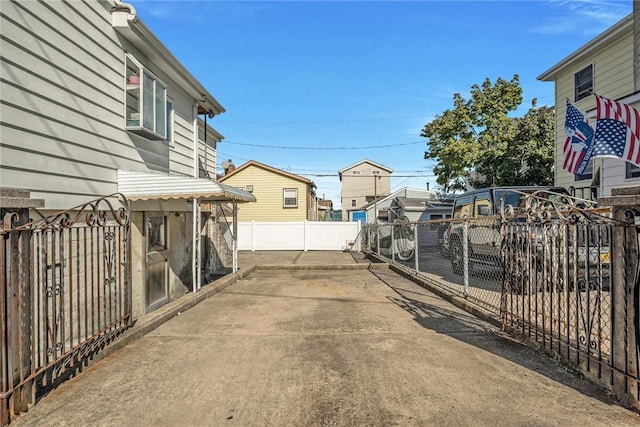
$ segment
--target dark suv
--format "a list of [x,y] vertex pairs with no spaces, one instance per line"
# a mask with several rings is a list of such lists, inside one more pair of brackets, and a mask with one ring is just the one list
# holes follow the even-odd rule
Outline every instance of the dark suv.
[[570,195],[566,189],[562,187],[525,186],[515,187],[495,187],[473,190],[459,195],[455,198],[451,218],[461,220],[452,222],[449,229],[448,246],[452,268],[455,273],[462,274],[464,266],[463,247],[463,238],[464,220],[467,220],[467,233],[469,266],[476,263],[500,266],[502,258],[501,249],[502,239],[500,233],[500,221],[498,217],[502,207],[512,206],[515,213],[521,212],[523,203],[528,194],[536,194],[536,196],[546,198],[556,203],[566,203]]

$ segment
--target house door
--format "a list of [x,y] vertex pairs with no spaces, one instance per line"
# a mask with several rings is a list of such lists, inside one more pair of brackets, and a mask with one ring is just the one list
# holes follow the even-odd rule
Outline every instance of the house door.
[[146,282],[146,312],[152,311],[167,302],[169,297],[168,288],[168,254],[169,256],[167,225],[167,215],[163,213],[151,213],[146,215]]

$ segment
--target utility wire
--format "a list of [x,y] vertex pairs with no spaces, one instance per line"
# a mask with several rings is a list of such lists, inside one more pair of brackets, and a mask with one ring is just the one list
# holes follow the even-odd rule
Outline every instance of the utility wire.
[[402,120],[407,119],[420,118],[429,117],[428,113],[427,114],[419,115],[396,117],[369,118],[365,119],[353,119],[331,120],[284,120],[280,121],[274,120],[234,120],[220,119],[216,118],[216,122],[238,123],[275,124],[293,124],[298,123],[302,124],[309,123],[342,123],[361,122],[384,121]]
[[[389,121],[431,117],[435,114],[431,113],[427,114],[414,115],[406,116],[369,118],[361,119],[320,120],[280,120],[282,121],[274,120],[237,120],[220,118],[216,118],[216,123],[244,123],[248,124],[252,123],[259,124],[293,124],[334,123],[372,122],[379,121]],[[523,100],[521,105],[529,104],[535,99],[539,100],[542,99],[552,98],[554,95],[547,95],[545,96],[538,96],[526,99]]]
[[421,144],[425,144],[425,141],[416,141],[407,143],[393,144],[357,147],[322,147],[284,146],[243,143],[239,142],[227,141],[225,139],[225,143],[230,144],[264,148],[277,149],[306,150],[355,150],[370,149],[389,148],[412,145]]
[[[433,174],[426,174],[404,175],[396,175],[394,174],[389,177],[391,178],[413,178],[432,177],[437,176]],[[326,177],[339,177],[339,174],[319,174],[301,173],[296,174],[302,176]],[[364,178],[379,177],[376,175],[359,175],[353,176],[349,175],[349,178]]]

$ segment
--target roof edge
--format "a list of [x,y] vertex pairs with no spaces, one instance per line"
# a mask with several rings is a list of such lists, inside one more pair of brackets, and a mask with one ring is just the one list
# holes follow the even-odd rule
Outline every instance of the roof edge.
[[226,179],[251,166],[255,166],[262,169],[284,176],[303,182],[312,186],[312,187],[316,187],[315,183],[311,180],[307,178],[291,173],[285,171],[253,160],[251,160],[238,167],[228,174],[223,176],[218,179],[219,181],[223,181]]
[[369,163],[387,171],[392,174],[393,170],[393,169],[376,162],[373,161],[369,159],[365,158],[344,168],[339,170],[338,173],[341,175],[343,172],[363,163]]
[[604,44],[609,43],[621,37],[623,33],[632,27],[633,21],[633,12],[599,35],[541,74],[535,79],[542,81],[551,81],[555,80],[555,76],[572,63],[594,51]]

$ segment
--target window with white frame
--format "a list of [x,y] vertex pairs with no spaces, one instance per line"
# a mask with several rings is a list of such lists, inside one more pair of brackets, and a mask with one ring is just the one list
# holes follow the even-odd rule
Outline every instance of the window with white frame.
[[593,166],[594,160],[592,157],[588,162],[583,172],[583,174],[578,175],[577,173],[575,176],[575,181],[582,181],[586,180],[593,179]]
[[628,162],[626,162],[626,177],[627,179],[632,178],[640,178],[640,166],[638,166],[632,163]]
[[298,190],[296,189],[284,189],[283,192],[283,207],[288,208],[294,208],[298,207]]
[[590,65],[577,72],[574,76],[575,88],[575,101],[578,101],[582,99],[587,97],[592,94],[594,90],[593,73],[593,66],[591,63]]
[[168,121],[167,86],[158,79],[151,71],[147,69],[131,55],[127,54],[126,58],[125,93],[125,128],[148,138],[167,139],[169,126],[173,126]]

